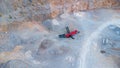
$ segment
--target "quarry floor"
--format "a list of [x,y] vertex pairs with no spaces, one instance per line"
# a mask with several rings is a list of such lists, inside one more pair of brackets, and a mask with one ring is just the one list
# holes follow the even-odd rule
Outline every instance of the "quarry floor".
[[[99,9],[86,11],[76,12],[78,13],[69,14],[65,13],[54,19],[49,19],[41,23],[33,21],[23,23],[12,29],[10,25],[10,30],[6,32],[0,32],[0,68],[120,68],[119,64],[120,64],[120,14],[120,8],[113,8],[111,9]],[[80,31],[80,33],[75,35],[74,37],[75,39],[74,40],[70,38],[59,38],[58,35],[66,33],[65,27],[68,25],[71,31],[76,29]],[[101,49],[105,51],[105,53],[101,53]],[[41,44],[45,41],[48,40],[48,41],[49,42]]]

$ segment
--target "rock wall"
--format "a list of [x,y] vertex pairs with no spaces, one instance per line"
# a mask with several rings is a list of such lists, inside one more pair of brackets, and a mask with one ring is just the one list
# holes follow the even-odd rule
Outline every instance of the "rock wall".
[[58,15],[62,13],[68,12],[72,13],[70,12],[76,12],[82,10],[89,10],[97,8],[109,8],[113,6],[118,6],[119,4],[118,0],[38,0],[39,3],[43,5],[49,4],[50,10],[50,17],[54,18]]
[[[0,18],[3,17],[4,15],[4,19],[11,19],[13,20],[9,20],[9,22],[12,21],[27,20],[31,20],[29,21],[33,20],[40,21],[38,20],[42,21],[49,18],[54,18],[59,15],[63,13],[70,13],[79,11],[84,10],[89,10],[97,8],[109,8],[113,6],[118,6],[120,4],[119,0],[0,0]],[[1,18],[0,21],[2,20],[2,21],[3,23],[3,19],[2,19]]]

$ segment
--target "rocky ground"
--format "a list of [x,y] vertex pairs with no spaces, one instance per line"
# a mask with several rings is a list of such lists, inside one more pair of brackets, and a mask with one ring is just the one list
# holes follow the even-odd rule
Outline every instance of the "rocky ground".
[[[33,0],[35,1],[29,0],[14,0],[15,3],[4,0],[0,0],[1,2],[0,15],[0,68],[120,68],[120,44],[120,12],[120,7],[113,7],[119,4],[120,3],[116,0],[108,0],[104,1],[109,3],[110,5],[104,5],[99,6],[99,8],[100,9],[95,9],[89,8],[89,10],[85,11],[79,11],[74,9],[75,12],[60,12],[64,10],[63,9],[57,14],[55,10],[55,13],[51,13],[52,10],[51,7],[56,8],[53,5],[56,6],[60,4],[59,2],[53,1],[45,0],[46,1],[40,0]],[[81,32],[80,33],[74,36],[74,40],[70,38],[60,38],[57,36],[66,32],[65,27],[68,25],[71,31],[75,29],[79,30]],[[101,7],[105,7],[107,6],[114,6],[111,8],[100,8]],[[52,4],[52,6],[48,5],[42,6],[42,5],[50,3],[49,4],[53,3]],[[69,3],[74,2],[72,0],[67,3]],[[13,4],[16,9],[15,8],[14,10],[12,6]],[[104,3],[102,0],[100,4]],[[86,0],[85,5],[87,1],[88,3],[88,0]],[[96,5],[99,1],[95,3]],[[61,3],[65,1],[60,0],[62,1]],[[37,4],[35,3],[38,2]],[[44,8],[46,7],[47,9]]]
[[[111,9],[100,9],[87,11],[75,13],[73,14],[63,14],[58,17],[54,19],[48,19],[41,23],[35,21],[25,22],[27,21],[22,22],[18,22],[7,24],[1,25],[0,44],[0,64],[1,62],[0,68],[27,68],[25,67],[32,68],[90,68],[119,68],[119,60],[118,62],[119,56],[119,38],[120,30],[119,24],[120,20],[119,19],[120,17],[119,12],[120,12],[119,8],[115,8]],[[80,34],[75,35],[75,40],[71,39],[72,38],[66,39],[58,38],[58,35],[66,32],[65,29],[66,26],[69,26],[71,30],[78,29],[80,32]]]

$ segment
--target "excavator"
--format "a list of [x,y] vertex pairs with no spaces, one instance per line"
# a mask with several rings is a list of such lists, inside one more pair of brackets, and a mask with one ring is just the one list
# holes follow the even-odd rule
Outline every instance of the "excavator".
[[59,35],[59,38],[70,38],[75,39],[73,36],[81,32],[77,30],[70,31],[69,27],[67,25],[66,29],[67,33]]

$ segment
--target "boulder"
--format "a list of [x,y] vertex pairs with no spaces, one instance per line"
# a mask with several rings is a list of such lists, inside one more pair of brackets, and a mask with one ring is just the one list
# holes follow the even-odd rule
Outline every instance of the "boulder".
[[10,61],[9,61],[3,64],[1,64],[0,68],[32,68],[31,64],[30,66],[29,63],[19,60],[12,60]]

